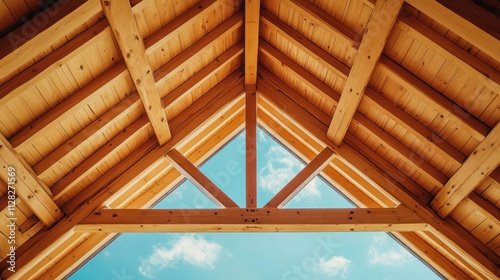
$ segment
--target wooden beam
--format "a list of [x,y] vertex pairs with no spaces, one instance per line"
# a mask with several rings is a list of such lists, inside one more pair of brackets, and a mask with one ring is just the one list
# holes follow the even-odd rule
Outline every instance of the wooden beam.
[[[497,61],[500,61],[500,44],[499,35],[497,31],[484,25],[480,27],[471,22],[471,18],[465,19],[447,6],[458,8],[464,4],[460,1],[448,0],[441,1],[431,0],[405,0],[406,2],[436,21],[437,22],[464,39],[476,46]],[[470,6],[474,3],[466,3]],[[498,23],[498,18],[496,20]]]
[[333,150],[327,147],[326,147],[308,164],[285,186],[267,203],[265,207],[274,208],[282,208],[294,197],[312,180],[330,163],[335,154]]
[[245,85],[255,85],[257,77],[258,51],[259,32],[260,12],[260,0],[245,0]]
[[245,115],[245,124],[246,158],[246,208],[257,207],[257,109],[257,92],[254,90],[246,92]]
[[377,1],[373,12],[358,50],[358,54],[355,59],[341,95],[340,101],[334,114],[327,133],[328,138],[332,140],[336,145],[340,145],[347,131],[357,109],[369,80],[371,77],[376,64],[383,50],[386,41],[398,16],[404,0],[389,0],[387,1]]
[[76,232],[223,232],[282,232],[353,231],[418,231],[427,230],[427,224],[406,207],[398,208],[374,208],[362,209],[358,208],[346,209],[273,209],[269,208],[263,209],[253,208],[239,209],[149,209],[145,210],[137,209],[106,209],[100,210],[86,218],[75,228]]
[[18,28],[4,37],[0,42],[0,57],[2,61],[0,68],[0,85],[13,76],[15,71],[28,63],[36,56],[56,44],[70,32],[75,30],[88,21],[100,12],[101,8],[97,0],[76,0],[74,1],[60,1],[53,4],[48,10],[35,15],[33,19],[28,21]]
[[500,124],[497,124],[483,141],[478,146],[457,171],[449,180],[434,198],[431,203],[431,207],[438,213],[441,218],[447,217],[465,197],[466,197],[492,172],[500,165]]
[[140,97],[157,138],[158,142],[163,145],[171,139],[171,135],[166,114],[161,105],[160,94],[156,87],[156,85],[152,70],[148,60],[142,36],[141,36],[128,0],[101,0],[102,7],[109,22],[115,38],[120,49],[134,84]]
[[194,165],[187,159],[178,151],[176,149],[172,149],[164,155],[178,171],[182,174],[192,183],[215,204],[220,207],[239,207],[236,203],[219,188],[206,176]]
[[[2,166],[0,177],[4,182],[8,182],[13,188],[9,188],[27,204],[35,215],[47,226],[51,226],[63,217],[63,213],[51,198],[51,193],[47,186],[36,176],[31,168],[14,149],[3,135],[0,134],[0,166]],[[12,185],[9,182],[13,182],[11,178],[14,178],[16,184]]]

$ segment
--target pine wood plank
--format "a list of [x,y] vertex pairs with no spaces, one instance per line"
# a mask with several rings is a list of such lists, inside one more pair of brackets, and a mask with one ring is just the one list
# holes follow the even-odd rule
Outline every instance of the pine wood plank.
[[310,162],[285,186],[265,205],[265,208],[282,208],[291,200],[311,181],[329,164],[335,155],[335,153],[328,147],[324,149]]
[[[0,100],[1,104],[5,104],[18,97],[41,81],[45,79],[64,64],[65,65],[69,63],[74,59],[83,54],[87,49],[89,47],[96,43],[97,41],[109,36],[109,32],[108,25],[106,20],[103,20],[92,27],[47,56],[43,59],[14,77],[6,83],[2,85],[2,90],[0,96]],[[2,65],[6,63],[2,58]]]
[[468,195],[494,170],[500,165],[500,158],[498,154],[500,150],[500,126],[498,123],[462,165],[435,197],[431,203],[431,207],[436,210],[440,217],[447,217],[463,199]]
[[160,96],[146,52],[142,36],[140,34],[129,2],[125,0],[102,0],[101,3],[123,57],[146,112],[160,145],[163,145],[171,139],[171,134],[166,114],[161,105]]
[[146,38],[144,40],[144,44],[146,48],[146,53],[149,55],[172,39],[178,37],[179,33],[178,29],[183,26],[188,26],[194,22],[195,20],[211,11],[214,7],[214,4],[218,2],[215,0],[203,0],[177,17],[173,19],[167,24],[163,27]]
[[431,29],[416,19],[408,16],[402,16],[398,18],[397,26],[420,42],[426,46],[431,47],[439,54],[447,59],[452,61],[463,70],[467,72],[470,76],[478,80],[490,90],[496,92],[500,92],[500,73],[489,66],[474,56]]
[[172,149],[164,155],[178,171],[182,174],[213,202],[220,207],[226,207],[224,208],[235,207],[239,206],[219,188],[207,177],[193,164],[188,160],[179,152],[175,149]]
[[333,33],[337,39],[338,39],[344,44],[353,48],[357,48],[360,43],[360,39],[358,35],[352,30],[347,27],[340,21],[331,16],[322,9],[308,1],[288,0],[281,1],[292,7],[292,9],[296,10],[308,17],[312,18],[314,22],[323,28]]
[[[468,13],[467,7],[475,12],[479,10],[472,7],[476,6],[472,3],[463,3],[458,1],[448,0],[442,0],[441,2],[433,0],[406,0],[406,2],[435,20],[461,37],[473,44],[493,58],[497,61],[500,61],[500,35],[497,30],[495,30],[477,20],[471,21],[474,18],[470,16],[466,19],[454,11],[454,9],[460,9],[464,13]],[[487,12],[482,12],[482,17],[488,17]]]
[[7,140],[0,133],[0,156],[3,168],[1,176],[4,182],[8,182],[9,175],[8,169],[9,165],[15,168],[15,176],[12,176],[16,179],[15,190],[17,195],[22,198],[46,226],[50,226],[52,225],[62,218],[63,214],[62,212],[52,199],[50,191],[39,179],[32,170],[17,153]]
[[77,1],[64,1],[55,3],[49,11],[43,12],[23,25],[8,34],[8,40],[2,40],[0,44],[0,55],[2,62],[0,69],[0,84],[4,82],[11,77],[16,69],[20,68],[31,60],[33,55],[50,48],[56,42],[62,38],[70,31],[76,28],[91,19],[102,10],[97,0],[79,0]]
[[428,104],[436,109],[443,117],[451,120],[459,126],[461,130],[466,131],[476,139],[481,140],[485,137],[489,130],[486,126],[453,103],[424,82],[413,75],[402,67],[398,65],[388,58],[382,56],[378,65],[381,70],[404,87]]
[[328,130],[327,135],[336,145],[340,145],[347,131],[357,109],[369,80],[371,77],[376,64],[382,52],[389,34],[398,16],[403,3],[403,0],[396,0],[392,1],[378,1],[375,5],[375,7],[369,22],[368,27],[358,49],[358,54],[355,59],[340,98],[339,103],[333,117]]

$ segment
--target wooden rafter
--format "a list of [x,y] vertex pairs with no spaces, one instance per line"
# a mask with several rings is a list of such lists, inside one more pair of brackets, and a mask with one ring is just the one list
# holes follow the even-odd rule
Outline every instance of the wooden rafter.
[[181,172],[185,177],[213,202],[220,207],[238,207],[238,205],[219,188],[205,175],[193,164],[187,159],[178,151],[175,148],[165,154],[165,156],[177,170]]
[[324,149],[308,164],[285,186],[267,203],[265,207],[274,208],[281,208],[285,205],[307,185],[317,175],[329,164],[332,159],[335,155],[334,151],[328,147]]
[[259,34],[260,12],[260,0],[245,0],[245,85],[254,85],[255,87],[257,76],[257,63]]
[[245,113],[245,124],[246,158],[246,207],[248,208],[257,206],[257,135],[257,91],[246,92]]
[[[0,166],[2,166],[0,177],[5,182],[13,182],[8,178],[14,178],[16,183],[13,185],[15,192],[30,208],[37,217],[47,226],[51,226],[63,217],[63,213],[52,199],[50,191],[44,183],[36,176],[31,168],[14,149],[3,135],[0,134]],[[9,167],[13,167],[16,171],[10,172]]]
[[403,0],[392,0],[390,1],[377,1],[373,13],[367,26],[367,28],[359,47],[358,52],[342,92],[340,100],[334,114],[327,133],[328,138],[332,140],[336,145],[340,145],[347,131],[357,109],[369,80],[371,77],[376,64],[382,52],[389,34],[398,16],[403,3]]
[[431,207],[436,210],[440,217],[444,218],[448,216],[464,198],[470,194],[484,179],[500,165],[500,124],[497,124],[495,127],[473,152],[435,197],[431,203]]
[[461,1],[451,0],[441,0],[443,4],[435,0],[404,0],[409,4],[440,23],[447,28],[479,48],[497,61],[500,61],[500,43],[498,31],[494,30],[483,24],[481,24],[482,28],[470,21],[471,17],[466,19],[449,8],[445,4],[459,8],[464,4],[469,6],[473,6],[472,3],[462,3]]
[[251,208],[237,209],[196,209],[192,210],[184,209],[150,209],[146,210],[134,209],[104,209],[99,211],[83,220],[76,228],[76,232],[227,232],[296,232],[319,231],[404,231],[427,230],[427,224],[406,207],[401,208],[335,209],[258,209]]
[[133,82],[138,92],[150,122],[156,135],[158,141],[162,146],[172,138],[166,114],[161,105],[160,97],[149,61],[146,55],[145,46],[134,17],[130,4],[128,0],[101,0],[102,6],[124,59]]

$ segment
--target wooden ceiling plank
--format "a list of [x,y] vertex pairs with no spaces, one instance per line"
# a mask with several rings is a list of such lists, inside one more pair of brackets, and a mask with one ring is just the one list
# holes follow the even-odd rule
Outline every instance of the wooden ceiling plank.
[[167,63],[155,71],[154,76],[157,83],[164,83],[174,74],[184,66],[189,63],[189,59],[191,59],[204,50],[211,48],[217,43],[216,39],[221,37],[226,36],[239,28],[243,25],[243,12],[238,12],[211,31],[186,49],[178,55],[173,58]]
[[146,113],[156,135],[158,141],[162,146],[172,138],[166,114],[161,105],[161,99],[146,52],[143,40],[140,33],[131,8],[129,1],[125,0],[101,0],[102,7],[109,22],[115,38],[128,69],[133,82],[144,106]]
[[291,0],[283,0],[283,2],[291,6],[292,8],[309,17],[312,18],[315,23],[323,28],[332,32],[335,36],[338,39],[344,44],[352,48],[357,49],[360,44],[361,37],[353,30],[349,28],[340,21],[336,19],[322,9],[311,2],[307,1]]
[[2,62],[0,68],[0,84],[3,84],[16,70],[32,60],[34,54],[37,54],[48,49],[53,45],[58,43],[67,33],[72,32],[77,28],[101,12],[101,8],[97,0],[79,0],[77,1],[66,1],[56,2],[48,11],[42,12],[26,23],[7,35],[5,40],[0,40],[0,56]]
[[[87,188],[96,191],[90,196],[86,195],[82,201],[87,201],[84,203],[80,202],[67,218],[62,220],[46,231],[40,237],[34,236],[35,239],[24,247],[18,248],[18,252],[25,252],[19,255],[16,261],[16,275],[22,276],[48,255],[52,251],[58,247],[62,242],[72,236],[74,227],[87,216],[90,214],[108,199],[120,191],[124,191],[123,187],[136,177],[141,175],[150,165],[161,159],[163,154],[180,142],[189,139],[189,135],[195,133],[197,129],[218,118],[210,120],[210,116],[219,114],[228,108],[222,104],[227,104],[243,92],[243,86],[239,91],[231,92],[227,91],[215,92],[209,96],[205,96],[195,102],[205,102],[205,99],[212,98],[207,104],[202,106],[204,109],[200,110],[199,114],[195,114],[190,110],[183,112],[173,119],[183,119],[179,122],[185,125],[174,127],[173,139],[164,146],[146,150],[141,153],[139,151],[129,155],[116,166],[99,178]],[[1,274],[2,278],[10,277],[12,273],[6,269],[7,266],[1,266],[5,268]],[[29,244],[29,250],[26,248]]]
[[246,151],[245,155],[246,165],[245,163],[246,171],[246,207],[248,208],[257,207],[257,110],[258,112],[257,103],[257,94],[256,90],[246,92],[245,113],[245,137]]
[[335,107],[340,99],[339,93],[334,90],[330,87],[317,78],[311,73],[302,67],[294,61],[281,52],[265,41],[261,40],[259,44],[259,48],[262,53],[285,69],[292,73],[299,79],[312,89],[318,94],[325,99],[333,101]]
[[182,174],[205,195],[215,204],[220,207],[230,208],[231,207],[239,207],[236,203],[219,188],[205,175],[193,164],[187,159],[176,149],[172,149],[165,154],[165,156],[176,169]]
[[197,20],[202,17],[206,14],[209,13],[218,1],[216,0],[202,0],[191,8],[186,11],[177,17],[173,19],[167,24],[143,40],[146,48],[146,52],[148,56],[152,54],[155,50],[160,48],[172,39],[179,37],[179,29],[183,26],[188,26],[192,24]]
[[429,145],[431,150],[434,151],[454,164],[461,164],[466,158],[466,156],[453,146],[444,140],[432,131],[403,110],[398,107],[382,95],[369,87],[366,90],[360,105],[360,109],[364,106],[371,108],[375,108],[383,113],[395,121],[405,129],[415,136],[421,141]]
[[75,228],[75,232],[246,232],[250,231],[263,232],[277,232],[344,231],[403,231],[426,230],[427,224],[407,208],[374,208],[362,209],[358,208],[336,209],[271,209],[239,208],[235,209],[193,209],[103,209],[86,218]]
[[[458,14],[448,6],[456,8],[460,8],[464,3],[458,1],[448,0],[442,1],[443,3],[433,0],[405,0],[406,2],[455,33],[480,49],[497,61],[500,61],[500,43],[498,31],[492,29],[479,22],[474,22],[470,16],[466,19]],[[476,6],[472,3],[466,3],[470,6]],[[468,12],[462,8],[462,12]],[[488,14],[485,10],[484,14]]]
[[[0,94],[0,104],[5,104],[18,97],[25,92],[33,87],[39,82],[45,79],[62,65],[66,64],[76,57],[80,56],[86,52],[88,48],[96,44],[99,40],[103,40],[110,35],[107,20],[102,20],[59,48],[11,79],[2,85],[2,90]],[[4,62],[2,59],[2,65]]]
[[446,244],[461,254],[464,259],[487,276],[494,279],[499,273],[496,264],[500,258],[497,254],[483,244],[468,231],[463,228],[451,218],[441,219],[435,211],[419,200],[416,195],[403,187],[398,182],[406,176],[389,163],[385,168],[386,172],[383,171],[364,156],[348,145],[337,147],[326,137],[327,126],[319,121],[311,112],[303,109],[291,99],[283,98],[278,100],[276,95],[267,94],[264,90],[261,95],[270,101],[289,118],[293,119],[298,124],[300,128],[308,131],[318,140],[332,148],[336,151],[340,158],[345,160],[345,162],[364,172],[374,183],[384,189],[403,204],[411,208],[431,226],[433,233],[443,239]]
[[377,1],[377,2],[358,50],[358,54],[354,60],[351,70],[347,79],[338,105],[334,114],[327,133],[328,138],[332,140],[336,145],[340,145],[347,131],[357,109],[369,80],[371,77],[376,64],[382,52],[389,34],[398,16],[403,3],[403,0],[394,0],[392,1]]
[[329,54],[320,47],[286,24],[267,10],[263,9],[261,13],[262,15],[261,20],[263,24],[273,29],[277,33],[296,45],[303,51],[316,60],[327,67],[331,71],[342,78],[346,79],[349,74],[350,68],[349,68],[337,59]]
[[108,160],[116,152],[135,139],[137,135],[148,128],[148,119],[144,114],[143,116],[121,131],[104,145],[98,149],[82,162],[78,165],[65,176],[55,183],[51,188],[55,200],[59,199],[90,174],[100,165]]
[[42,136],[52,128],[54,124],[62,120],[69,118],[74,115],[77,111],[81,109],[81,105],[89,103],[107,90],[118,80],[123,79],[125,75],[129,75],[126,71],[126,67],[124,63],[119,63],[84,87],[73,94],[49,111],[37,119],[18,133],[9,139],[15,148],[21,150],[33,141]]
[[477,119],[466,112],[454,103],[408,71],[383,55],[379,62],[378,67],[392,79],[417,96],[422,100],[438,111],[444,118],[448,118],[458,126],[460,130],[466,131],[481,142],[489,131],[489,128]]
[[396,26],[423,44],[429,47],[448,60],[452,61],[461,69],[480,82],[490,90],[497,93],[500,92],[500,73],[479,59],[458,46],[448,39],[444,37],[416,19],[409,16],[399,16]]
[[282,208],[292,199],[311,181],[329,164],[335,155],[335,153],[330,148],[326,147],[309,163],[286,185],[264,206],[267,208]]
[[245,85],[255,85],[257,77],[258,51],[259,34],[260,12],[260,0],[245,0]]
[[55,167],[57,163],[66,161],[73,153],[73,151],[77,150],[84,146],[87,142],[97,138],[105,131],[115,124],[116,121],[126,117],[131,112],[138,110],[138,108],[142,106],[140,99],[136,92],[132,92],[131,94],[111,108],[105,113],[79,132],[70,138],[35,165],[33,168],[36,174],[43,178]]
[[182,96],[188,93],[195,88],[211,77],[215,73],[233,61],[242,54],[244,50],[244,46],[242,42],[239,42],[222,54],[215,59],[183,83],[176,88],[169,92],[162,100],[162,105],[167,109],[172,106],[176,104],[176,101],[182,99]]
[[439,192],[435,197],[431,203],[431,207],[436,210],[440,217],[444,218],[448,216],[464,198],[470,194],[484,179],[500,165],[500,124],[497,124],[456,172]]
[[397,155],[398,157],[403,159],[420,173],[431,181],[435,186],[440,187],[444,185],[449,178],[443,174],[432,165],[426,161],[419,155],[399,141],[391,135],[360,113],[355,113],[355,115],[351,126],[356,127],[370,134],[371,137],[381,143],[386,148]]
[[[52,199],[50,191],[44,183],[36,176],[31,168],[14,149],[3,135],[0,134],[0,157],[2,169],[2,173],[0,176],[5,182],[11,182],[10,178],[15,178],[14,193],[22,199],[46,226],[51,226],[63,217],[63,213],[62,212]],[[15,171],[11,171],[9,167],[13,167]]]

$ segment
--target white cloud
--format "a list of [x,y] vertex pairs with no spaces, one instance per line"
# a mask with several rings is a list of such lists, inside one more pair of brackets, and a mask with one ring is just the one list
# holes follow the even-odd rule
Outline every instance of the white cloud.
[[161,244],[153,247],[153,253],[145,260],[143,260],[139,268],[139,272],[146,277],[152,277],[159,270],[169,267],[175,267],[177,263],[182,262],[202,268],[213,269],[217,261],[222,250],[222,246],[217,243],[208,241],[202,237],[194,234],[187,235],[184,235],[167,246]]
[[388,244],[389,238],[386,233],[381,233],[374,236],[368,252],[369,263],[372,265],[393,266],[400,266],[405,264],[413,260],[413,257],[405,248],[398,244]]
[[[288,151],[278,144],[272,144],[269,149],[269,151],[265,154],[266,164],[264,167],[259,170],[258,182],[260,187],[264,190],[275,194],[291,180],[304,166],[303,164]],[[307,184],[304,188],[295,198],[299,201],[302,199],[312,199],[320,197],[321,194],[318,188],[318,179],[316,178]]]
[[342,278],[346,278],[348,273],[351,262],[351,261],[342,256],[334,256],[331,258],[326,260],[322,258],[319,261],[318,265],[318,269],[321,273],[322,272],[330,277],[334,277],[340,274]]

